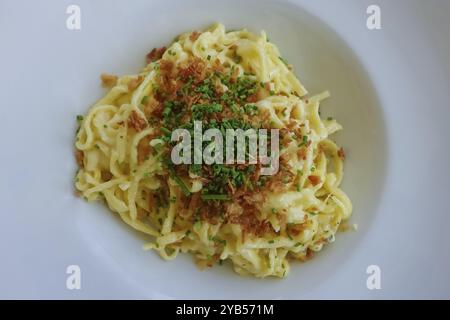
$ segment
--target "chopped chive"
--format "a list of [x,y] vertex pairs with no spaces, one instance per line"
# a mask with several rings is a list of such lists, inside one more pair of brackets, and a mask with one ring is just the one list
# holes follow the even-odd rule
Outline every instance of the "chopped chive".
[[85,118],[81,115],[77,115],[76,117],[77,121],[81,121]]
[[274,242],[274,240],[272,240],[268,241],[269,244],[273,244]]
[[147,95],[143,97],[141,101],[141,104],[146,104],[148,101],[149,97]]
[[308,138],[305,134],[302,138],[302,141],[299,145],[299,147],[305,146],[306,145],[308,141]]
[[230,105],[230,109],[231,109],[233,113],[238,113],[239,111],[239,110],[236,104],[235,105],[234,103]]
[[185,196],[189,196],[190,194],[190,192],[186,185],[182,179],[176,175],[173,169],[174,168],[169,167],[169,172],[171,177],[179,186],[182,192],[183,192]]
[[160,130],[166,135],[171,135],[171,131],[168,129],[164,127],[161,127]]
[[204,200],[217,200],[226,201],[231,199],[227,196],[229,195],[221,194],[202,194],[201,197]]
[[297,247],[301,245],[301,244],[302,243],[298,242],[293,246]]
[[288,61],[285,59],[281,57],[278,58],[287,66],[289,65]]
[[225,245],[226,245],[226,240],[224,240],[216,236],[211,236],[210,235],[209,240],[212,241]]

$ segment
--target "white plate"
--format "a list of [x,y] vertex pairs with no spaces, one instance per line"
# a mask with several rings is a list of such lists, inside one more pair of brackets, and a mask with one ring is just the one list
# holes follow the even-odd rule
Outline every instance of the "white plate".
[[[80,1],[0,1],[1,72],[0,87],[1,196],[0,251],[0,297],[7,298],[450,298],[450,242],[447,235],[450,224],[449,123],[450,46],[448,41],[450,1],[291,1],[152,1]],[[152,48],[166,44],[179,33],[204,27],[215,21],[223,22],[228,28],[264,29],[286,58],[295,66],[296,73],[311,93],[329,89],[333,96],[324,105],[322,114],[335,116],[345,127],[337,139],[348,152],[343,187],[354,202],[353,222],[359,225],[358,231],[338,234],[337,241],[307,263],[292,263],[291,274],[284,280],[268,279],[262,280],[239,277],[227,266],[200,271],[194,265],[190,255],[182,255],[172,262],[164,262],[154,253],[140,250],[144,239],[101,205],[88,204],[73,195],[75,116],[86,112],[89,105],[102,96],[98,75],[105,71],[118,74],[135,73],[143,66],[145,54]],[[366,25],[366,8],[374,2],[380,6],[382,29],[370,31]],[[66,267],[77,264],[81,269],[81,290],[67,290],[66,285]],[[66,7],[75,3],[81,8],[81,30],[67,30]],[[366,283],[369,265],[377,265],[381,271],[381,289],[368,290]]]

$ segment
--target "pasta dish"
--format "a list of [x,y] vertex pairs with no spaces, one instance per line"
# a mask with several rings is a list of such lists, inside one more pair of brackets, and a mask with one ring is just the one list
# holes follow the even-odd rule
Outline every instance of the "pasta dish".
[[[180,35],[167,47],[153,49],[147,56],[147,63],[140,73],[119,77],[104,73],[101,78],[109,92],[93,105],[85,116],[78,116],[79,127],[76,137],[76,158],[79,166],[74,184],[81,196],[90,201],[101,200],[127,224],[149,236],[144,249],[157,251],[162,258],[172,260],[181,252],[193,254],[198,265],[204,267],[229,261],[237,273],[244,275],[285,277],[289,272],[291,260],[308,260],[325,245],[333,241],[340,225],[351,217],[352,203],[340,188],[343,175],[344,152],[328,136],[343,128],[332,118],[320,118],[319,104],[330,95],[327,91],[311,97],[294,74],[292,66],[282,57],[277,47],[269,41],[265,33],[255,34],[246,30],[226,31],[224,25],[216,24],[201,32],[194,31]],[[251,130],[258,132],[274,132],[266,139],[259,138],[258,150],[245,149],[241,161],[208,163],[204,156],[214,147],[214,160],[225,153],[225,145],[234,146],[235,142],[221,143],[217,137],[221,132],[225,136],[231,130]],[[172,157],[179,149],[180,137],[174,133],[180,129],[187,136],[196,136],[196,123],[214,134],[216,138],[198,143],[187,141],[182,157],[189,160],[203,155],[203,161],[178,162]],[[263,169],[275,163],[264,162],[264,157],[253,157],[250,151],[261,152],[266,145],[271,146],[267,157],[277,161],[275,171],[263,175]]]

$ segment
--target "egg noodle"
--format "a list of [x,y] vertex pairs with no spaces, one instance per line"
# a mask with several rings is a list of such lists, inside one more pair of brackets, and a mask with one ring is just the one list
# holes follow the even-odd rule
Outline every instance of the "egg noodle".
[[[179,252],[192,252],[199,266],[204,267],[230,260],[236,273],[265,277],[269,276],[284,277],[289,273],[289,260],[306,260],[328,243],[333,241],[340,224],[351,217],[352,203],[339,187],[343,177],[344,151],[327,137],[342,128],[333,118],[321,119],[318,105],[329,96],[328,92],[310,97],[274,44],[269,42],[264,31],[259,35],[243,30],[225,32],[224,25],[216,24],[203,32],[191,32],[178,36],[168,48],[154,49],[147,57],[148,64],[139,74],[120,77],[102,74],[103,83],[110,88],[107,94],[89,109],[87,116],[77,116],[80,125],[76,138],[76,156],[79,165],[75,185],[79,193],[89,201],[102,200],[130,226],[148,235],[150,241],[143,248],[155,250],[165,259],[174,259]],[[192,129],[193,118],[202,121],[209,128],[274,128],[280,131],[280,169],[272,176],[259,175],[260,164],[173,165],[169,157],[172,146],[171,132],[178,127]]]

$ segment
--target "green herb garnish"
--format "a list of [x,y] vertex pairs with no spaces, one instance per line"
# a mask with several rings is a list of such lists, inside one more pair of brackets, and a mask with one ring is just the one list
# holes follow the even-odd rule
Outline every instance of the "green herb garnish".
[[216,200],[225,201],[230,200],[229,196],[224,194],[202,194],[201,197],[204,200]]
[[279,57],[279,58],[287,67],[289,65],[288,61],[284,58],[283,57]]
[[185,196],[189,196],[191,194],[188,188],[182,179],[176,175],[174,170],[170,165],[169,167],[169,173],[171,177],[178,185]]

